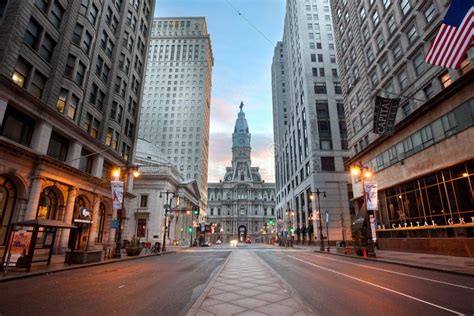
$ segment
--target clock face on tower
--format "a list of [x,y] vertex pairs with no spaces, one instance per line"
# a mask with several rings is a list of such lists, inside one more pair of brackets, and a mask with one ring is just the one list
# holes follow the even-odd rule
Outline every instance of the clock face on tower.
[[240,144],[244,144],[245,142],[246,141],[242,138],[240,138],[239,141]]

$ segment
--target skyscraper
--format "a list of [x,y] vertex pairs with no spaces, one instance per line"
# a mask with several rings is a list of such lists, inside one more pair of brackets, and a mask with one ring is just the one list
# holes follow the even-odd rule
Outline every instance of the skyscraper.
[[208,193],[209,197],[207,215],[209,223],[215,225],[215,238],[227,242],[233,239],[237,239],[241,242],[245,242],[248,238],[253,242],[260,242],[269,241],[271,237],[276,237],[275,188],[274,183],[266,183],[261,177],[258,167],[251,167],[251,136],[243,108],[242,102],[240,108],[232,136],[232,167],[227,167],[223,180],[218,183],[209,183]]
[[[283,40],[276,45],[272,68],[273,105],[274,115],[277,204],[277,215],[285,221],[284,230],[290,231],[294,229],[297,240],[309,240],[316,236],[320,239],[318,224],[313,229],[313,223],[318,211],[329,214],[329,240],[342,240],[341,218],[349,223],[348,183],[349,179],[344,169],[344,160],[348,157],[347,146],[347,137],[343,107],[343,99],[336,60],[329,6],[328,0],[304,1],[287,0]],[[317,196],[314,192],[318,190],[327,194],[320,194],[320,210],[318,207]]]
[[[0,8],[0,126],[0,186],[11,194],[0,196],[0,204],[8,206],[2,211],[0,229],[0,246],[5,244],[7,226],[15,220],[45,219],[60,220],[70,224],[78,218],[80,209],[85,208],[93,211],[95,225],[91,226],[91,243],[113,243],[115,230],[110,229],[113,215],[109,180],[112,168],[125,166],[131,161],[136,135],[137,119],[150,26],[154,8],[154,1],[88,0],[77,1],[38,0],[34,1],[2,1]],[[67,248],[69,229],[56,238],[56,246],[62,249]],[[80,247],[85,244],[86,228],[78,242]]]
[[[338,55],[340,66],[351,155],[348,165],[357,165],[370,171],[372,175],[370,180],[376,182],[378,189],[377,236],[379,246],[384,249],[463,255],[468,256],[472,251],[462,245],[472,244],[472,235],[463,224],[472,222],[474,203],[472,198],[473,164],[474,151],[471,145],[472,139],[474,104],[472,63],[474,54],[472,46],[464,58],[459,69],[449,69],[430,65],[425,62],[425,56],[450,5],[450,1],[375,0],[349,1],[332,1],[332,8]],[[394,133],[387,135],[374,134],[373,130],[374,114],[374,101],[376,96],[400,100],[400,105],[396,116]],[[357,174],[353,179],[354,199],[357,210],[361,209],[364,202],[362,185],[364,178]]]
[[211,43],[204,17],[154,18],[149,49],[142,109],[140,121],[140,136],[154,143],[178,169],[186,179],[193,179],[198,181],[202,201],[205,205],[207,198],[208,156],[211,85],[213,59]]

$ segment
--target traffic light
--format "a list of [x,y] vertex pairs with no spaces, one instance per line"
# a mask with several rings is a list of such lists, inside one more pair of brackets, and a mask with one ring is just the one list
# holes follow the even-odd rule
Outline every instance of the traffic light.
[[295,232],[294,231],[294,228],[293,227],[289,227],[288,231],[291,233]]
[[193,229],[193,227],[191,226],[188,227],[188,232],[191,233],[192,233]]
[[193,215],[194,215],[198,216],[200,212],[200,210],[198,206],[197,206],[193,208]]
[[268,220],[268,225],[274,225],[274,219],[272,218]]
[[181,228],[180,231],[183,232],[184,230],[184,228]]

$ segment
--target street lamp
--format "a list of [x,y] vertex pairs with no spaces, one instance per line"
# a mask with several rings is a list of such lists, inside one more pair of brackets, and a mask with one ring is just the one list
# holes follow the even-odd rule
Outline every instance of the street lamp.
[[[362,184],[362,197],[363,205],[365,205],[366,211],[365,219],[367,223],[367,230],[369,233],[367,237],[367,255],[372,257],[376,257],[374,246],[372,238],[372,231],[369,212],[367,206],[365,187],[365,183],[363,182],[367,179],[370,179],[373,175],[369,168],[359,163],[352,166],[350,169],[351,174],[356,177],[360,177]],[[373,212],[372,209],[370,212]]]
[[[165,210],[164,217],[164,230],[162,248],[162,252],[166,252],[166,237],[168,225],[167,217],[170,210],[171,206],[172,199],[176,196],[176,192],[165,191],[161,191],[159,197],[162,198],[164,193],[166,196],[166,203],[164,206]],[[169,201],[169,199],[170,194],[171,195],[171,199]]]
[[[137,166],[126,166],[124,167],[118,167],[112,170],[112,176],[114,177],[115,181],[119,181],[120,179],[121,172],[124,171],[123,189],[122,200],[121,208],[117,210],[118,226],[116,232],[116,245],[115,249],[114,258],[121,258],[121,249],[122,227],[122,220],[124,216],[125,197],[127,193],[127,182],[129,173],[132,173],[134,179],[140,175],[139,170]],[[120,214],[119,211],[120,210]]]
[[[320,203],[320,194],[323,194],[323,197],[326,197],[326,192],[324,191],[320,191],[318,187],[315,192],[311,191],[312,195],[310,197],[311,200],[315,199],[313,194],[316,194],[317,198],[318,207],[319,219],[319,231],[321,243],[320,244],[320,251],[324,252],[324,243],[322,229],[322,217]],[[329,245],[329,238],[328,241],[328,251],[330,250]]]

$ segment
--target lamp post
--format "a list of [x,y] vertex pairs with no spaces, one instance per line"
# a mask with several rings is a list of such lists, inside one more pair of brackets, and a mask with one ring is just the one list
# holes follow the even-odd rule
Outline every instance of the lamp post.
[[121,258],[121,249],[122,227],[122,220],[124,216],[124,212],[125,198],[127,191],[128,187],[127,186],[128,176],[131,171],[134,178],[138,177],[140,175],[138,167],[134,166],[127,166],[125,167],[117,167],[112,171],[112,175],[115,179],[115,181],[120,181],[121,170],[125,171],[124,173],[123,188],[121,208],[117,210],[118,226],[116,232],[116,236],[115,240],[116,244],[114,258]]
[[[316,194],[317,198],[318,207],[319,219],[319,233],[321,242],[320,245],[320,251],[324,251],[324,242],[322,230],[322,217],[320,203],[320,194],[323,194],[323,197],[326,197],[326,192],[324,191],[320,191],[318,187],[315,192],[311,191],[312,195],[310,197],[311,200],[315,199],[313,194]],[[328,252],[329,250],[329,239],[328,241]]]
[[[161,191],[159,197],[162,198],[164,193],[166,196],[166,203],[164,206],[165,210],[164,217],[164,231],[163,235],[162,252],[166,252],[166,237],[168,225],[168,221],[167,219],[169,211],[170,211],[172,199],[176,196],[175,192],[165,191]],[[171,195],[171,199],[169,199],[170,194]]]
[[[365,180],[370,179],[373,175],[369,168],[359,163],[351,167],[351,174],[354,176],[359,176],[361,180],[362,184],[362,196],[363,206],[365,203],[366,212],[365,216],[365,220],[367,223],[367,229],[369,233],[367,239],[367,255],[371,257],[376,257],[373,240],[372,239],[372,233],[369,211],[367,207],[367,203],[366,198],[367,200],[365,189]],[[370,212],[373,212],[372,209]]]

